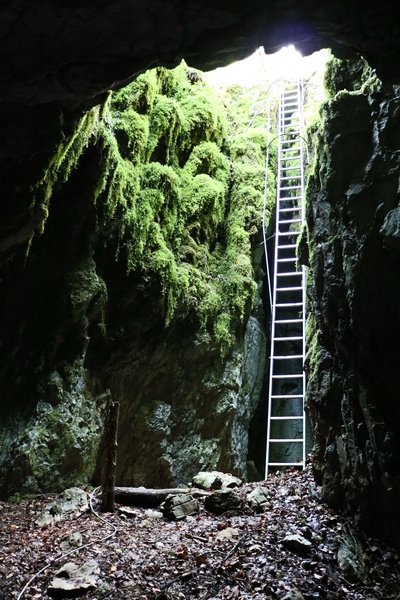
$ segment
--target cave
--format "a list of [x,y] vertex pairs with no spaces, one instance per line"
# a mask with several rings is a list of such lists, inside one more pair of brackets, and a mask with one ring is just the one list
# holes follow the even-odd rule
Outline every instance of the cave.
[[[400,525],[397,507],[400,499],[399,381],[399,203],[399,33],[392,2],[319,5],[312,1],[225,2],[93,2],[33,3],[13,0],[2,11],[0,86],[1,175],[0,390],[0,488],[3,498],[14,492],[61,488],[97,478],[104,409],[110,394],[122,403],[126,417],[120,427],[120,482],[150,485],[182,483],[192,476],[194,467],[221,468],[238,474],[247,458],[247,432],[263,382],[253,368],[266,362],[261,295],[256,279],[247,277],[250,268],[263,278],[260,255],[238,252],[231,239],[258,234],[237,230],[238,213],[230,213],[229,232],[223,226],[222,190],[227,184],[230,169],[217,146],[222,144],[223,124],[211,97],[201,96],[202,110],[208,105],[209,122],[187,117],[171,91],[179,84],[186,89],[200,85],[196,69],[209,70],[247,56],[262,44],[268,54],[291,42],[304,54],[330,47],[335,57],[327,77],[331,98],[323,111],[312,172],[308,183],[307,226],[298,253],[310,272],[307,370],[309,379],[308,400],[315,438],[313,469],[327,502],[349,513],[370,533],[400,547]],[[169,163],[173,159],[180,168],[189,163],[186,183],[199,211],[185,209],[185,229],[190,232],[190,244],[175,240],[166,246],[163,231],[171,238],[181,216],[176,211],[179,184]],[[146,118],[158,90],[166,121],[150,130]],[[156,182],[144,188],[148,204],[132,206],[125,199],[143,180]],[[237,274],[224,272],[220,247],[230,248],[238,265]],[[152,446],[141,445],[144,430],[152,430]],[[207,193],[195,185],[194,177],[207,178]],[[152,252],[143,256],[147,235],[151,236]],[[202,276],[211,259],[210,284]],[[242,181],[230,181],[239,198]],[[204,146],[190,159],[193,143]],[[229,440],[220,436],[229,420]],[[154,164],[139,171],[138,160]],[[170,247],[182,252],[178,264]],[[241,214],[252,226],[254,215]],[[180,455],[181,466],[174,464],[173,455]],[[190,66],[179,72],[182,58]],[[197,328],[202,319],[210,329]],[[182,303],[182,288],[190,300]],[[151,141],[143,151],[143,137]],[[209,296],[200,286],[211,286]],[[113,137],[108,125],[112,113]]]

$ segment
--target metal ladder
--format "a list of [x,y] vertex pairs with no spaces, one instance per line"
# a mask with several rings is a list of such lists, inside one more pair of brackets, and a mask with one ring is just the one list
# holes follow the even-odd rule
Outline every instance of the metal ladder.
[[304,159],[303,136],[303,86],[301,80],[281,80],[279,94],[277,197],[272,308],[272,318],[266,454],[266,479],[271,467],[305,466],[306,444],[306,423],[304,409],[304,402],[306,381],[303,368],[305,356],[305,268],[297,266],[296,251],[296,244],[304,222]]

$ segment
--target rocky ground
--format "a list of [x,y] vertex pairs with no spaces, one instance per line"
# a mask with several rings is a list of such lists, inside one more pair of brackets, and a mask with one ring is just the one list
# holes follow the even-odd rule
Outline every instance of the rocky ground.
[[[100,505],[93,494],[92,509],[77,511],[54,523],[40,527],[35,522],[42,510],[55,497],[43,496],[12,503],[0,502],[0,596],[1,600],[40,599],[74,597],[78,595],[91,600],[114,599],[164,600],[199,598],[203,599],[282,600],[340,599],[361,600],[394,600],[400,598],[400,560],[397,552],[374,539],[367,538],[356,529],[352,523],[328,508],[322,503],[310,473],[307,469],[303,472],[289,471],[272,477],[261,485],[268,487],[269,497],[265,512],[254,513],[246,505],[240,510],[226,512],[218,516],[206,511],[201,500],[198,513],[178,521],[167,520],[155,509],[133,508],[100,518],[95,512]],[[57,591],[56,572],[60,581],[76,583],[69,592]],[[259,484],[246,484],[236,492],[243,498]]]

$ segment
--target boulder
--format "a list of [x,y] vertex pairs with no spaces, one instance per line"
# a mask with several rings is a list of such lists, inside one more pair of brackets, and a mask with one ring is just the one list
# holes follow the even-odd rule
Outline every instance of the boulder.
[[181,494],[171,494],[167,496],[162,506],[162,510],[165,516],[174,520],[180,520],[185,518],[186,516],[195,514],[198,512],[199,506],[197,500],[187,493],[183,493]]
[[79,488],[74,487],[68,489],[61,493],[55,501],[48,505],[35,521],[36,524],[41,527],[52,524],[53,522],[58,521],[70,514],[76,512],[83,512],[89,509],[86,492]]
[[207,510],[215,514],[219,515],[229,511],[242,511],[245,507],[245,503],[244,501],[237,492],[231,489],[222,489],[217,491],[206,498],[204,505]]
[[293,590],[289,590],[281,599],[282,600],[304,600],[304,596],[303,595],[300,591],[296,589],[291,589]]
[[360,544],[349,536],[346,536],[340,541],[337,556],[338,565],[344,576],[347,580],[354,583],[361,581],[365,578],[365,558]]
[[131,507],[127,506],[122,506],[118,508],[118,512],[122,515],[128,518],[134,518],[140,516],[140,511]]
[[254,490],[247,495],[247,500],[251,508],[256,512],[263,512],[270,507],[269,498],[269,492],[267,488],[261,486],[257,486]]
[[230,474],[217,471],[200,471],[194,478],[193,476],[192,484],[196,487],[206,490],[215,489],[231,488],[238,487],[242,485],[242,480]]
[[282,544],[289,550],[298,554],[303,555],[308,554],[311,550],[312,545],[310,541],[298,534],[289,534],[282,540]]
[[54,598],[77,597],[84,595],[90,590],[97,587],[98,574],[100,573],[100,568],[96,561],[92,560],[85,562],[81,567],[72,562],[64,564],[58,571],[55,577],[50,584],[47,591],[50,596]]
[[77,548],[82,545],[82,536],[80,532],[76,531],[73,531],[75,532],[71,532],[61,543],[60,546],[62,551],[64,552],[68,551],[73,548]]

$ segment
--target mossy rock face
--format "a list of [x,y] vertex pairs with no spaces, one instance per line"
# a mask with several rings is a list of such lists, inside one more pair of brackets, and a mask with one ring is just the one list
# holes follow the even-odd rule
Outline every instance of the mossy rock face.
[[[254,265],[254,251],[259,242],[263,208],[265,140],[258,123],[237,135],[250,122],[250,100],[231,93],[229,103],[206,84],[202,74],[182,64],[172,71],[160,68],[142,74],[127,87],[109,95],[104,103],[83,114],[60,118],[61,134],[42,172],[21,191],[38,215],[36,231],[18,258],[25,266],[13,284],[11,262],[1,275],[9,284],[9,298],[0,300],[5,315],[13,304],[15,318],[2,324],[10,351],[0,374],[1,397],[18,397],[11,415],[2,421],[1,488],[5,494],[17,489],[54,489],[87,481],[101,462],[100,442],[104,393],[121,402],[119,477],[121,483],[163,485],[183,483],[201,468],[215,468],[245,474],[248,448],[248,427],[261,393],[265,355],[264,327],[261,301],[263,273],[259,262]],[[266,201],[268,221],[274,199],[272,175]],[[17,296],[23,287],[27,296]],[[257,335],[250,341],[249,329]]]
[[26,421],[19,418],[6,422],[10,435],[8,440],[2,435],[1,439],[2,451],[6,450],[3,465],[7,467],[4,484],[6,490],[17,489],[23,492],[29,491],[56,490],[62,489],[74,484],[85,484],[90,478],[95,468],[98,445],[102,431],[103,415],[103,403],[97,403],[86,387],[86,374],[81,362],[77,362],[61,374],[55,371],[50,374],[44,387],[40,391],[43,398],[52,402],[41,400],[36,405],[35,413]]
[[398,168],[398,153],[400,149],[398,87],[382,86],[363,61],[357,63],[334,59],[328,71],[332,98],[323,106],[315,164],[309,180],[307,196],[307,217],[308,247],[303,254],[310,266],[308,285],[310,299],[307,338],[308,407],[314,425],[315,447],[313,467],[326,499],[332,504],[357,515],[359,521],[371,534],[383,537],[398,545],[400,526],[397,507],[400,500],[400,484],[397,465],[400,458],[397,427],[400,418],[398,398],[400,394],[399,379],[393,376],[400,361],[398,347],[399,327],[400,283],[398,275],[398,248],[392,242],[398,229],[398,179],[392,175]]

